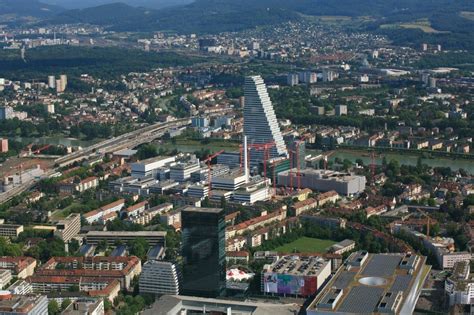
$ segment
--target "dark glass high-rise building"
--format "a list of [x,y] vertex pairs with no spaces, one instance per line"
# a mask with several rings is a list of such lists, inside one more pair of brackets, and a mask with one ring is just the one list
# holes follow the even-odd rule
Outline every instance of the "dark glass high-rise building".
[[183,278],[182,294],[205,297],[215,297],[223,295],[225,291],[226,281],[225,240],[225,214],[223,209],[215,208],[205,208],[187,207],[181,211],[182,233]]

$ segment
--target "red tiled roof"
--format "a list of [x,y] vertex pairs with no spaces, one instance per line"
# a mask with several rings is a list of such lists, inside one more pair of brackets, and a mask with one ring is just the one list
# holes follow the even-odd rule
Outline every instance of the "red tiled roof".
[[144,201],[139,203],[138,203],[127,208],[126,211],[128,212],[132,212],[143,207],[147,207],[145,206],[148,205],[148,201]]
[[103,210],[107,210],[111,208],[113,208],[121,204],[124,204],[125,203],[125,199],[120,199],[116,201],[101,207],[100,209]]
[[296,202],[293,204],[293,208],[297,209],[308,206],[314,204],[316,207],[317,201],[315,199],[311,198],[310,198],[303,201]]
[[318,201],[319,200],[323,200],[324,199],[338,196],[338,193],[336,191],[332,190],[333,191],[329,191],[321,194],[316,197]]
[[284,210],[280,210],[269,214],[251,219],[243,222],[231,228],[231,229],[236,230],[241,230],[249,227],[250,226],[254,225],[281,215]]

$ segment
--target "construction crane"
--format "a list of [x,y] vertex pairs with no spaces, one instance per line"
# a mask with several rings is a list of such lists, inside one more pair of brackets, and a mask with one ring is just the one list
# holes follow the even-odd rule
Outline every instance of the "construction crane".
[[[264,171],[263,169],[265,181],[267,178],[267,162],[270,158],[270,150],[272,147],[276,147],[276,143],[274,142],[267,142],[269,143],[257,144],[248,144],[247,147],[247,151],[248,149],[247,156],[249,162],[250,160],[250,152],[253,148],[254,149],[258,151],[263,151],[263,163]],[[239,146],[240,150],[240,171],[242,172],[244,158],[244,154],[243,153],[244,149],[242,145]]]
[[214,158],[225,152],[226,151],[222,150],[218,152],[211,155],[207,155],[209,156],[204,160],[202,161],[205,162],[207,164],[208,168],[208,184],[209,192],[208,194],[209,198],[211,197],[212,193],[212,185],[211,180],[212,172],[211,163]]
[[426,234],[429,238],[430,236],[430,232],[431,220],[432,220],[430,216],[425,212],[419,208],[416,208],[416,211],[423,215],[423,216],[427,218]]
[[[259,144],[249,144],[248,146],[249,150],[254,149],[259,151],[263,151],[263,157],[264,175],[265,181],[266,183],[267,177],[267,162],[270,157],[269,151],[272,147],[276,146],[276,142],[267,142],[269,143]],[[250,151],[248,154],[250,161]]]
[[[273,159],[272,161],[273,173],[273,187],[275,197],[277,194],[276,181],[277,183],[276,174],[276,167],[285,161],[286,161],[285,159],[281,159],[277,161],[278,160]],[[285,192],[286,194],[286,191]]]
[[51,147],[51,145],[49,144],[32,151],[31,150],[31,154],[38,154],[43,151]]

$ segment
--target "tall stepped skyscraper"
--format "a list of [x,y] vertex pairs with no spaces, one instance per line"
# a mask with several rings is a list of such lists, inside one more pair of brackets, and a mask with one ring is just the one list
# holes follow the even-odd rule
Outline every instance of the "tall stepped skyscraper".
[[[261,76],[249,76],[245,78],[244,93],[245,98],[244,113],[244,136],[247,136],[248,143],[250,147],[254,144],[262,144],[274,142],[276,144],[269,151],[269,158],[288,155],[287,149],[283,139],[271,101],[265,84]],[[251,148],[250,153],[250,164],[253,168],[263,161],[264,155],[264,151]]]

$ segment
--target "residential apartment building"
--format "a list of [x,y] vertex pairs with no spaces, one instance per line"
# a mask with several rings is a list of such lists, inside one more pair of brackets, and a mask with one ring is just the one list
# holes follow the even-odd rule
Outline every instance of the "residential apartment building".
[[105,315],[104,301],[100,299],[80,299],[73,302],[67,307],[62,311],[61,315]]
[[44,315],[48,314],[48,300],[46,296],[42,295],[17,295],[5,293],[1,294],[0,303],[0,314],[5,315]]
[[137,238],[143,238],[147,240],[150,246],[154,246],[159,245],[165,246],[167,233],[164,231],[100,231],[89,231],[85,237],[86,243],[92,245],[97,245],[101,242],[104,241],[110,246],[114,244],[118,241],[126,243]]
[[6,269],[0,269],[0,290],[4,289],[10,282],[12,279],[12,275],[10,270]]
[[78,289],[78,296],[87,296],[101,298],[101,300],[105,298],[112,302],[118,295],[121,289],[121,282],[117,279],[105,277],[93,277],[71,276],[72,275],[64,276],[39,276],[35,275],[25,279],[31,286],[34,293],[48,294],[62,292],[70,292]]
[[310,198],[302,201],[295,202],[291,207],[292,213],[295,216],[299,216],[303,213],[309,210],[316,208],[318,205],[317,199]]
[[29,257],[0,257],[0,269],[9,269],[14,277],[22,279],[28,278],[26,277],[33,275],[35,269],[37,265],[37,261],[33,258]]
[[179,295],[179,274],[177,266],[171,262],[167,262],[154,260],[150,260],[145,263],[142,270],[139,281],[139,289],[140,293],[147,293],[157,295]]
[[62,240],[66,243],[68,242],[77,235],[78,235],[81,229],[81,218],[80,214],[73,213],[64,219],[59,221],[56,225],[56,230],[54,231],[54,235]]
[[0,153],[7,153],[9,151],[8,140],[9,139],[0,138]]
[[118,212],[125,206],[125,199],[119,199],[119,200],[104,206],[98,209],[89,212],[84,215],[85,220],[90,224],[96,222],[100,222],[104,224],[108,221],[112,220],[116,217]]
[[[92,278],[87,284],[95,284],[94,279],[107,278],[118,280],[122,289],[129,290],[132,288],[132,282],[133,278],[141,273],[141,263],[140,259],[134,256],[128,257],[106,257],[97,256],[93,257],[54,257],[49,260],[36,271],[33,278],[42,276],[45,278],[40,281],[35,281],[35,283],[46,283],[55,277],[65,277],[64,281],[59,281],[62,283],[72,281],[76,278],[82,283],[86,283],[86,279]],[[95,290],[97,287],[92,287],[87,290]],[[32,278],[28,278],[30,283],[33,283]]]
[[248,231],[252,231],[264,226],[270,223],[275,222],[281,222],[286,218],[287,214],[287,209],[281,209],[276,211],[269,214],[264,213],[259,217],[254,218],[243,222],[237,225],[230,227],[226,228],[226,239],[231,238],[237,235],[241,235]]
[[157,216],[167,213],[173,209],[173,205],[169,203],[165,203],[155,207],[149,208],[145,210],[139,214],[135,216],[129,217],[128,220],[132,222],[137,224],[144,225],[148,224]]
[[445,291],[449,298],[449,302],[450,306],[458,304],[463,305],[471,305],[474,298],[474,285],[473,276],[470,270],[470,263],[467,261],[462,261],[460,262],[456,262],[454,265],[452,274],[446,278],[445,283]]
[[25,281],[26,280],[18,280],[12,284],[7,290],[16,295],[24,295],[31,294],[33,291],[33,289],[30,283]]
[[89,177],[85,179],[81,180],[75,177],[69,178],[62,181],[59,185],[59,189],[60,193],[71,194],[78,192],[81,193],[89,189],[96,188],[99,184],[99,180],[97,177],[93,176],[94,177]]
[[24,229],[23,225],[5,224],[0,224],[0,237],[18,237],[19,234],[24,231]]
[[315,197],[317,201],[318,205],[318,207],[321,207],[328,203],[335,203],[340,199],[339,195],[336,191],[332,190],[324,193],[322,193]]

